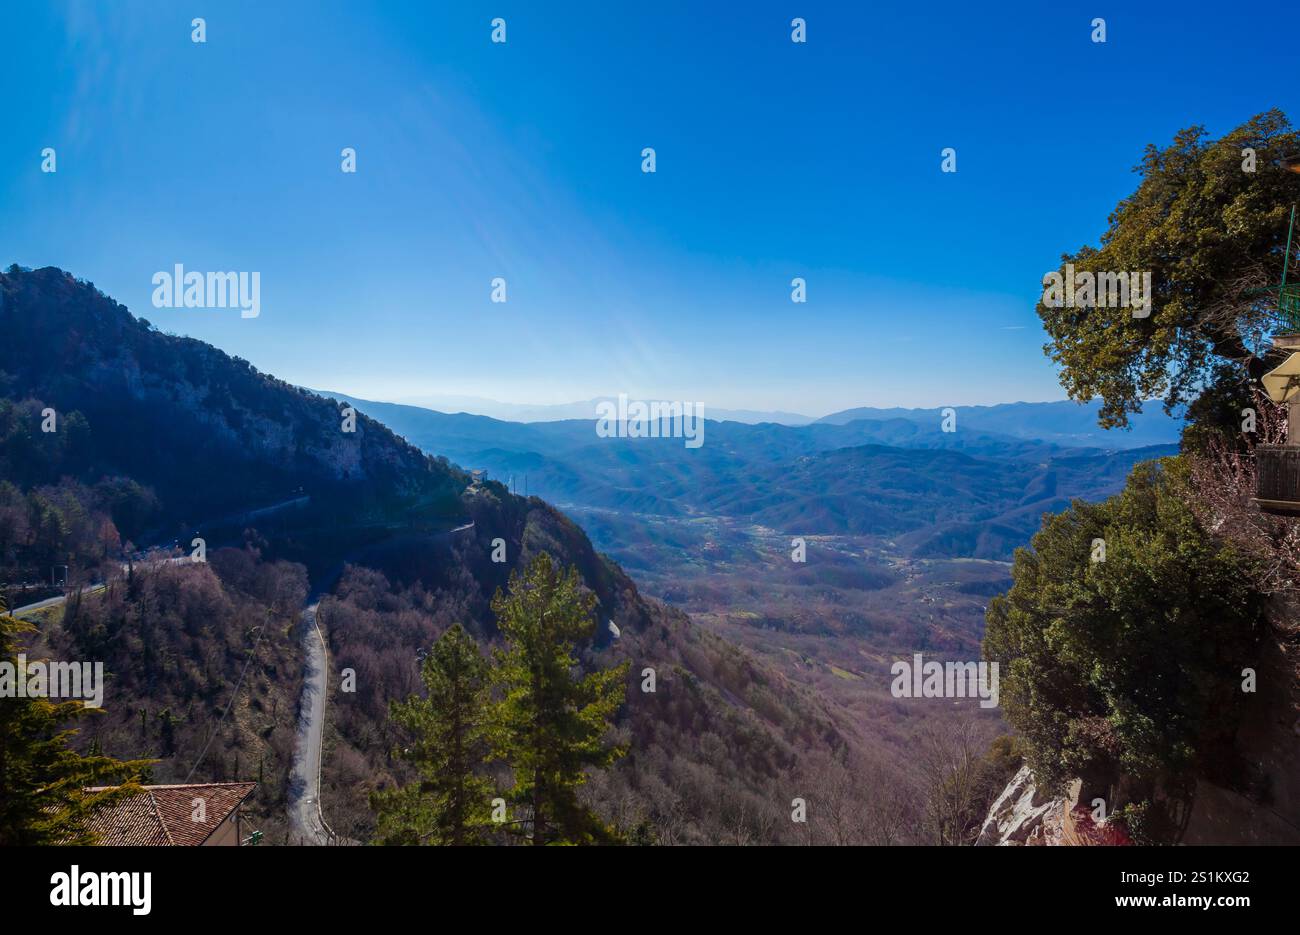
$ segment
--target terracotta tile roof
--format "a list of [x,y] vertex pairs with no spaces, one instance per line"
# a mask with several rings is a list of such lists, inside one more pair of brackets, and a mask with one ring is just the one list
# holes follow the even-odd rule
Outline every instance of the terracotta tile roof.
[[113,804],[99,807],[92,815],[87,823],[87,827],[96,834],[101,844],[110,845],[155,846],[170,844],[154,809],[151,797],[145,793],[119,800]]
[[[193,846],[202,844],[257,786],[255,782],[143,786],[142,792],[98,809],[87,824],[98,837],[101,845]],[[197,798],[204,801],[203,822],[193,820]],[[106,787],[97,787],[87,791],[103,791]]]

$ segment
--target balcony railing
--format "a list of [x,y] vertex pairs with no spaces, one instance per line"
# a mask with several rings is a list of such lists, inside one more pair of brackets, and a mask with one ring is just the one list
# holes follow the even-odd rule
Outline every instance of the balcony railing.
[[1300,447],[1269,445],[1260,445],[1255,447],[1256,467],[1256,500],[1262,510],[1273,513],[1300,514]]

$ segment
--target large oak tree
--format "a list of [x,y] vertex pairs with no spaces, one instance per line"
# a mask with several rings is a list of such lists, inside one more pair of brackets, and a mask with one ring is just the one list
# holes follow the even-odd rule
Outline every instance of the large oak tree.
[[1300,201],[1300,176],[1283,167],[1282,158],[1300,153],[1300,137],[1280,110],[1260,114],[1215,141],[1199,125],[1180,131],[1166,148],[1149,145],[1135,170],[1142,179],[1135,192],[1116,205],[1099,247],[1086,246],[1062,257],[1062,277],[1067,262],[1078,272],[1151,272],[1154,294],[1150,317],[1134,317],[1130,309],[1037,306],[1050,340],[1044,351],[1062,367],[1061,380],[1072,399],[1102,399],[1101,420],[1105,426],[1124,426],[1146,400],[1161,399],[1168,409],[1194,402],[1205,390],[1245,386],[1276,362],[1269,338],[1279,330],[1295,330],[1280,318],[1275,293],[1257,291],[1280,282],[1291,205]]

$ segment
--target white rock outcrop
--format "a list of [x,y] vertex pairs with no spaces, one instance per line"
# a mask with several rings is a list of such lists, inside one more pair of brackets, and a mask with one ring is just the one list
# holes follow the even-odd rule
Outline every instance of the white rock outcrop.
[[1001,795],[994,801],[976,842],[976,846],[1011,846],[1047,843],[1057,830],[1055,826],[1065,804],[1064,799],[1044,797],[1040,795],[1029,767],[1025,765],[1021,767]]

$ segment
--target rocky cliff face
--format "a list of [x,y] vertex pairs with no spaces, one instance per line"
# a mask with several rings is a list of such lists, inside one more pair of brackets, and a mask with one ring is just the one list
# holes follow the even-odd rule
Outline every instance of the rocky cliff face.
[[1080,780],[1073,780],[1062,795],[1048,798],[1038,787],[1028,765],[1022,767],[993,805],[976,842],[976,846],[1121,846],[1133,843],[1126,830],[1119,823],[1095,820],[1089,803],[1092,799],[1091,793],[1086,793]]
[[976,846],[1000,846],[1060,844],[1062,818],[1068,802],[1063,798],[1052,798],[1044,796],[1037,787],[1029,767],[1025,764],[1016,774],[1003,792],[994,802],[976,841]]

